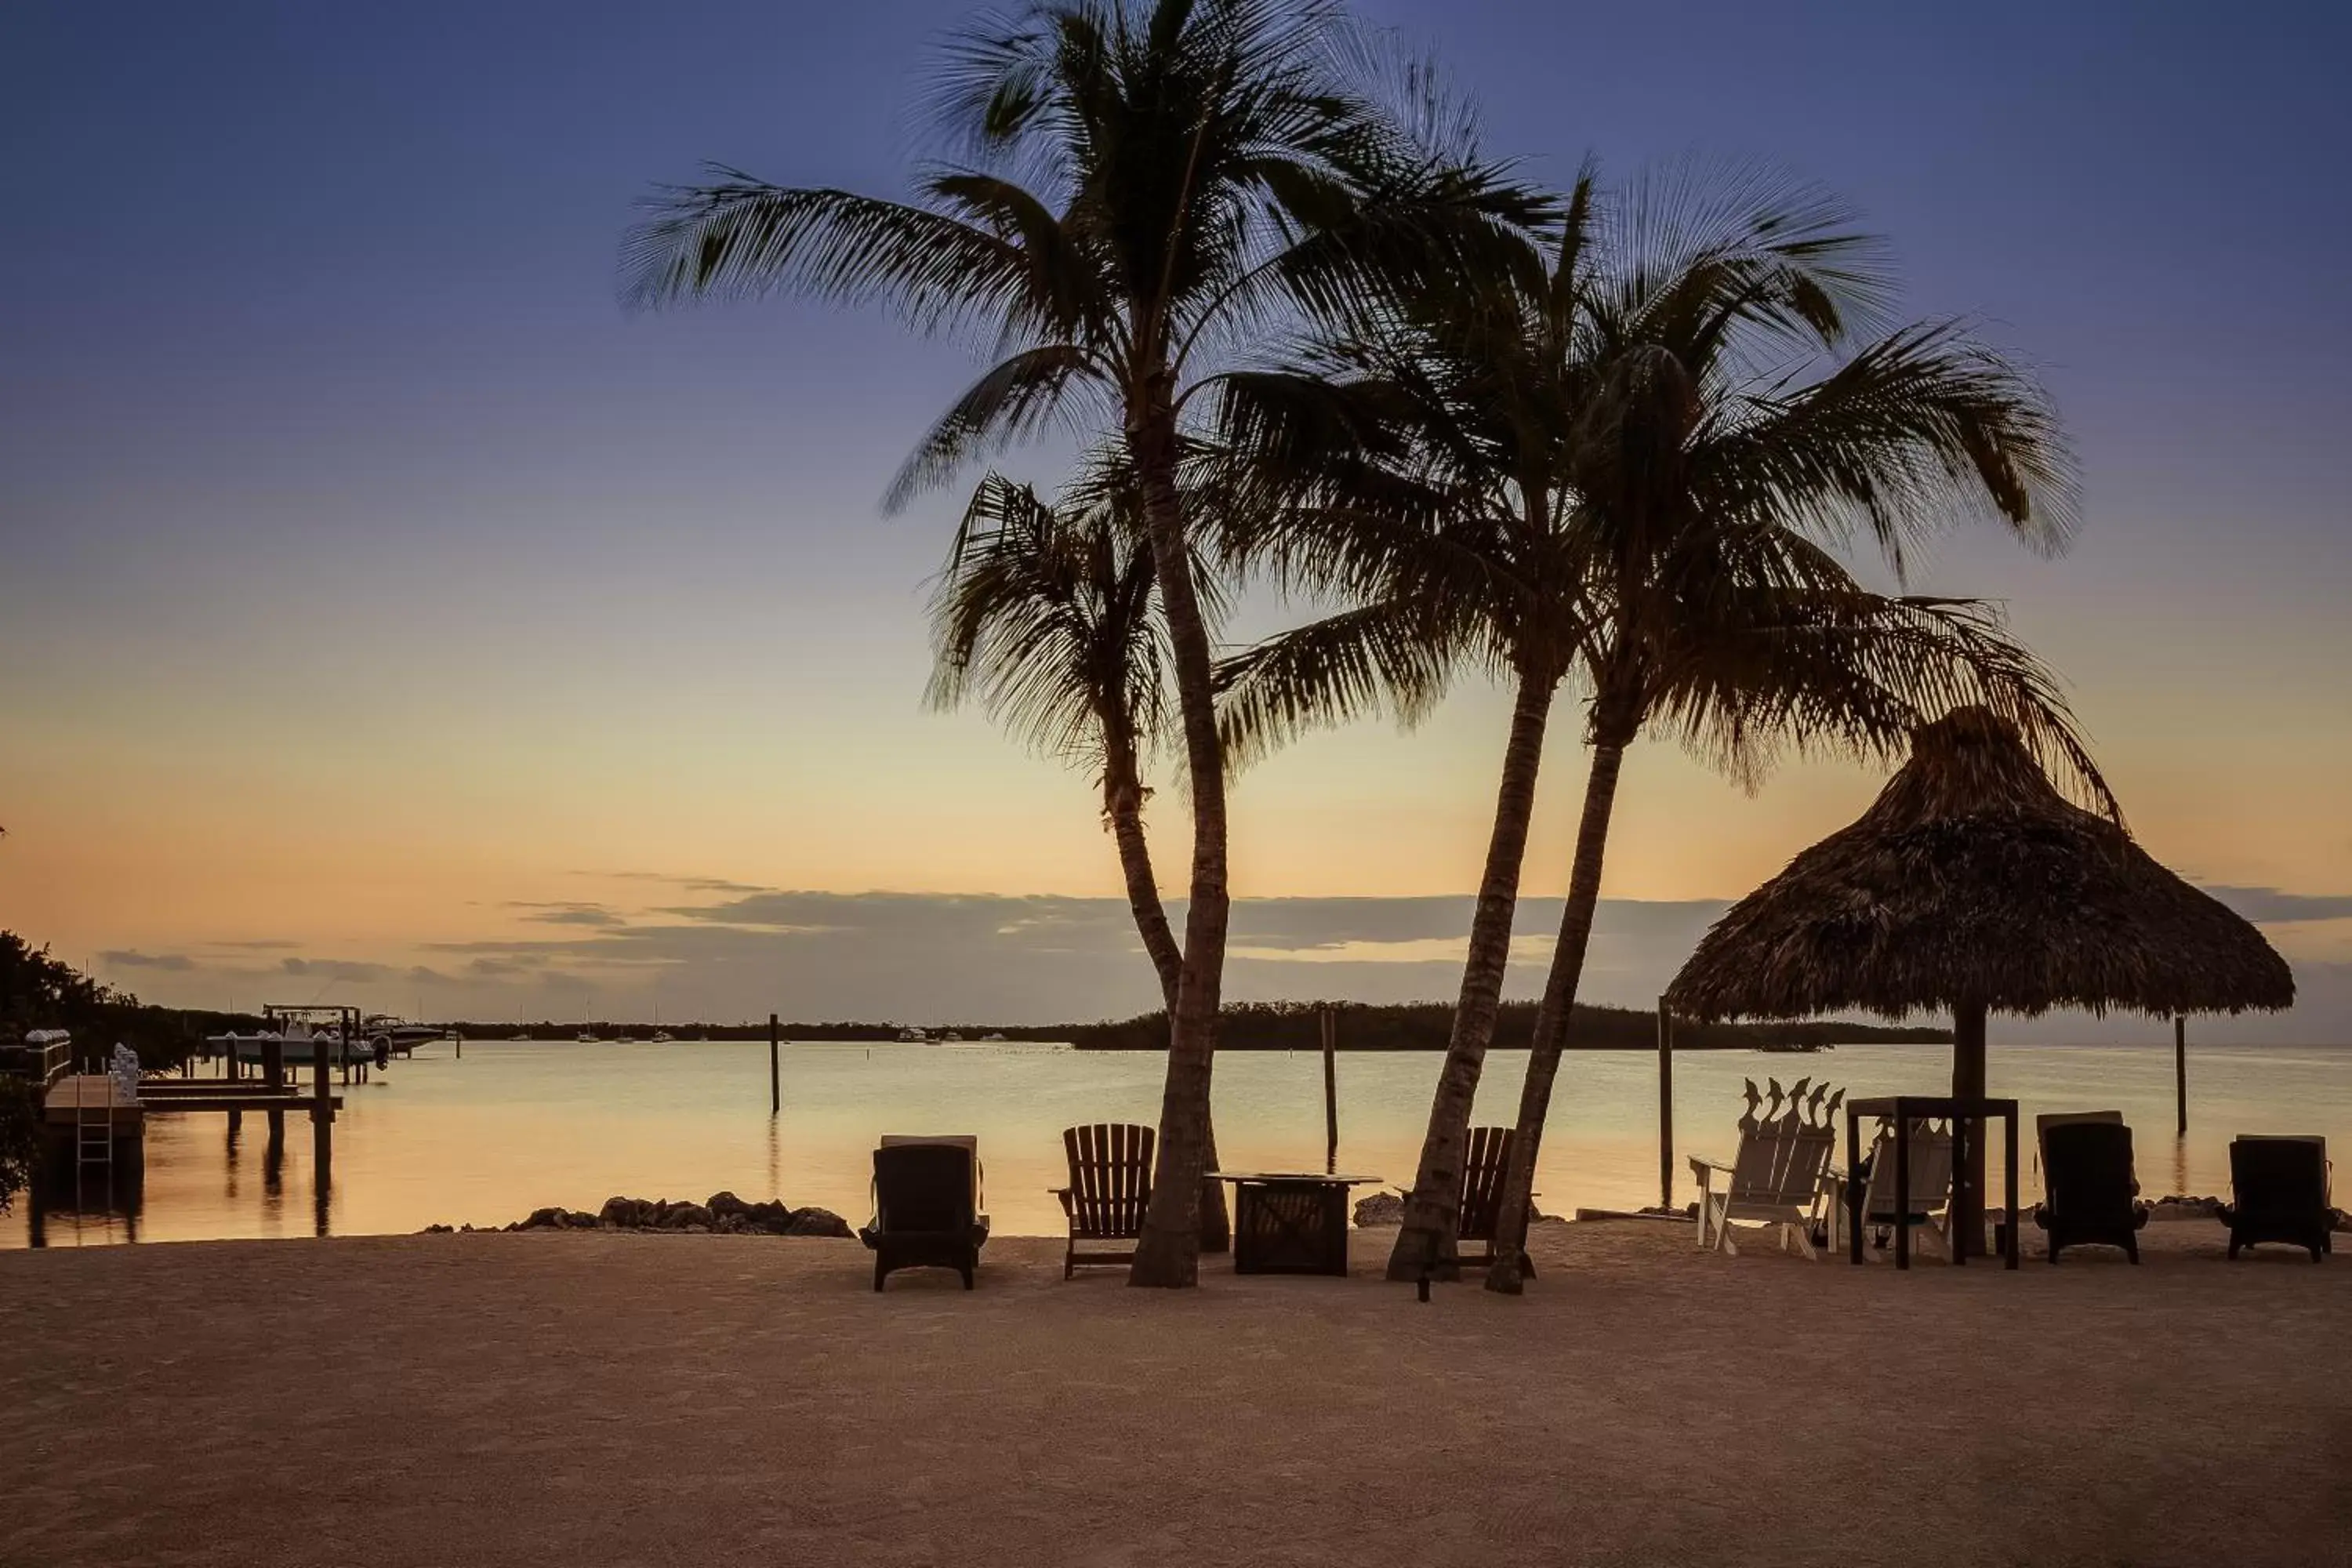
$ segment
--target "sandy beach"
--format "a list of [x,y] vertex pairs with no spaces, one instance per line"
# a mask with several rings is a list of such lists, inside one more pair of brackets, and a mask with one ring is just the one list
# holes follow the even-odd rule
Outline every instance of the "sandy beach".
[[1384,1234],[1359,1233],[1356,1279],[1235,1279],[1218,1262],[1195,1293],[1134,1292],[1115,1269],[1062,1283],[1058,1241],[997,1239],[970,1295],[945,1274],[904,1274],[878,1299],[854,1242],[551,1233],[173,1245],[0,1255],[0,1474],[9,1478],[0,1561],[13,1565],[288,1564],[1151,1563],[2158,1563],[2352,1562],[2352,1263],[2279,1253],[2224,1266],[2216,1226],[2154,1226],[2144,1267],[2093,1252],[2017,1272],[1696,1256],[1684,1230],[1634,1224],[1538,1226],[1537,1286],[1519,1301],[1454,1286],[1426,1306],[1374,1279]]

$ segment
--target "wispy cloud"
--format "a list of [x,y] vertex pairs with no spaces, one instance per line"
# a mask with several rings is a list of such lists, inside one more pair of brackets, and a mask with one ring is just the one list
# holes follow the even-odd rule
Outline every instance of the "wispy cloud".
[[2293,923],[2352,919],[2352,894],[2332,895],[2308,895],[2290,893],[2274,888],[2206,884],[2203,889],[2246,919],[2260,923]]
[[188,954],[174,952],[151,954],[133,949],[101,951],[98,956],[102,963],[110,968],[143,969],[173,973],[191,972],[197,967],[196,961]]
[[570,875],[604,879],[643,882],[677,887],[688,891],[745,894],[771,890],[761,886],[714,877],[638,871],[612,871],[573,870]]
[[507,908],[529,911],[523,918],[542,923],[592,927],[617,927],[627,923],[624,917],[603,904],[579,901],[545,902],[509,901]]

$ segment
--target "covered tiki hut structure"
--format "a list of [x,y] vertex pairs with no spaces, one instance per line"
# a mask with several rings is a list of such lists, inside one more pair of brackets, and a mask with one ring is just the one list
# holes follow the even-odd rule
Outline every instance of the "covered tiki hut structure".
[[[2055,1008],[2126,1009],[2160,1016],[2289,1007],[2295,993],[2290,968],[2253,925],[2156,862],[2118,822],[2065,800],[2010,723],[1984,708],[1966,708],[1916,731],[1911,757],[1860,819],[1803,852],[1717,921],[1667,989],[1664,1003],[1674,1014],[1696,1019],[1790,1018],[1853,1009],[1893,1018],[1920,1011],[1949,1011],[1956,1025],[1952,1094],[1973,1099],[1986,1095],[1986,1016],[1993,1011],[2035,1016]],[[1969,1184],[1972,1196],[1983,1193],[1981,1170]]]

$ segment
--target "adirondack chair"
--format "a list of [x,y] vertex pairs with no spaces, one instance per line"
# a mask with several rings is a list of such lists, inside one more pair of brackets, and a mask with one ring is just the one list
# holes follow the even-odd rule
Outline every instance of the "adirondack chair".
[[2222,1206],[2219,1215],[2231,1230],[2228,1255],[2233,1260],[2243,1247],[2278,1242],[2305,1247],[2316,1264],[2332,1249],[2333,1215],[2325,1139],[2315,1137],[2239,1136],[2231,1146],[2233,1203]]
[[[1489,1267],[1493,1264],[1496,1225],[1516,1133],[1515,1128],[1501,1126],[1472,1127],[1465,1164],[1456,1226],[1457,1261],[1465,1267]],[[1523,1277],[1534,1278],[1535,1268],[1523,1251],[1518,1263]],[[1479,1243],[1479,1250],[1472,1252],[1461,1244]]]
[[1761,1100],[1751,1079],[1746,1085],[1747,1108],[1738,1122],[1740,1143],[1730,1163],[1693,1156],[1688,1162],[1700,1189],[1697,1247],[1737,1256],[1733,1222],[1759,1223],[1779,1228],[1782,1251],[1793,1245],[1808,1259],[1817,1256],[1811,1237],[1820,1223],[1824,1191],[1823,1175],[1834,1146],[1836,1108],[1843,1100],[1843,1089],[1832,1094],[1825,1083],[1805,1096],[1810,1079],[1801,1080],[1785,1097],[1789,1109],[1782,1114],[1783,1091],[1776,1079],[1768,1079],[1771,1102],[1760,1117],[1757,1110]]
[[875,1256],[874,1289],[882,1291],[888,1274],[906,1268],[938,1267],[956,1269],[967,1291],[972,1288],[981,1247],[988,1237],[989,1221],[980,1207],[982,1192],[976,1138],[885,1136],[873,1156],[875,1218],[857,1234]]
[[[1907,1201],[1898,1201],[1893,1126],[1883,1122],[1874,1142],[1864,1203],[1864,1224],[1881,1233],[1878,1245],[1885,1247],[1885,1234],[1898,1225],[1916,1227],[1949,1258],[1950,1196],[1954,1169],[1954,1142],[1948,1124],[1919,1118],[1914,1121],[1910,1139],[1910,1183]],[[1831,1238],[1833,1246],[1843,1244],[1846,1208],[1843,1197],[1848,1174],[1832,1167],[1823,1184],[1832,1215]]]
[[2046,1200],[2034,1207],[2032,1218],[2049,1235],[2049,1260],[2055,1265],[2065,1247],[2088,1244],[2120,1247],[2133,1264],[2139,1262],[2136,1234],[2147,1221],[2150,1206],[2138,1200],[2130,1129],[2118,1121],[2095,1120],[2053,1124],[2045,1131],[2043,1155]]
[[[1150,1202],[1156,1133],[1152,1127],[1134,1124],[1097,1124],[1066,1128],[1064,1137],[1070,1184],[1051,1190],[1060,1201],[1069,1226],[1064,1279],[1072,1279],[1076,1267],[1130,1264]],[[1080,1243],[1128,1243],[1126,1251],[1080,1251]]]

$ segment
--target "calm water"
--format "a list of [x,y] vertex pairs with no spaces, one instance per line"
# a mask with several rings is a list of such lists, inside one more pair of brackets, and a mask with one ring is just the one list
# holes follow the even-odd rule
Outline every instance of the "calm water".
[[[546,1204],[593,1210],[613,1194],[700,1200],[718,1189],[828,1207],[857,1222],[867,1214],[868,1152],[881,1132],[975,1132],[981,1137],[988,1205],[1000,1234],[1058,1234],[1060,1211],[1045,1190],[1063,1179],[1059,1130],[1076,1121],[1157,1120],[1162,1062],[1152,1054],[1083,1054],[1053,1046],[790,1045],[783,1052],[784,1110],[770,1118],[765,1043],[544,1044],[468,1042],[460,1060],[443,1044],[349,1089],[335,1141],[334,1183],[320,1213],[307,1120],[289,1116],[282,1158],[270,1160],[262,1117],[251,1113],[235,1147],[216,1113],[151,1121],[138,1240],[313,1235],[414,1232],[431,1223],[502,1224]],[[2120,1108],[2136,1129],[2142,1184],[2149,1193],[2226,1191],[2228,1138],[2239,1131],[2320,1133],[2352,1150],[2352,1047],[2190,1047],[2192,1135],[2174,1139],[2170,1042],[2137,1047],[1992,1047],[1993,1092],[2018,1097],[2028,1118],[2038,1111]],[[1657,1172],[1655,1058],[1643,1053],[1572,1053],[1562,1067],[1538,1186],[1547,1211],[1654,1201]],[[1857,1046],[1806,1056],[1706,1051],[1675,1058],[1676,1202],[1693,1196],[1683,1154],[1730,1155],[1743,1077],[1823,1078],[1853,1094],[1940,1093],[1949,1082],[1947,1047]],[[1318,1056],[1235,1052],[1217,1062],[1216,1110],[1223,1161],[1228,1169],[1321,1169],[1325,1153]],[[1341,1169],[1409,1182],[1439,1061],[1436,1053],[1341,1055],[1339,1062]],[[132,1227],[91,1190],[86,1214],[49,1211],[45,1231],[53,1247],[124,1240]],[[1482,1087],[1479,1121],[1512,1121],[1526,1056],[1494,1056]],[[0,1221],[0,1246],[26,1243],[27,1204]]]

